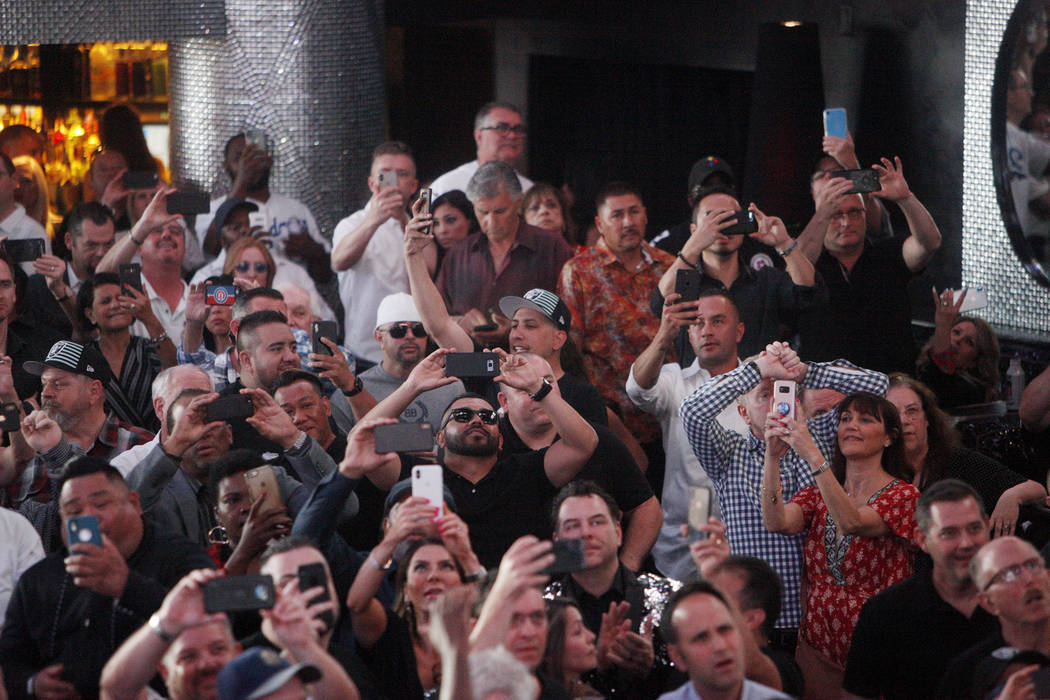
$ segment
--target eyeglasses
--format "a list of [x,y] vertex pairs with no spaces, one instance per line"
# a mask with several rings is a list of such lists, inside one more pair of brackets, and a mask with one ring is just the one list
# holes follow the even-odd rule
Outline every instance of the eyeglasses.
[[865,214],[865,210],[860,208],[852,208],[844,211],[837,212],[830,217],[833,221],[845,217],[846,219],[855,221],[863,218]]
[[401,339],[405,337],[410,330],[414,338],[426,338],[427,334],[423,324],[417,322],[415,323],[399,323],[391,326],[386,330],[390,336],[395,339]]
[[500,122],[494,125],[485,126],[478,129],[483,131],[488,130],[492,130],[496,131],[502,136],[506,136],[512,133],[519,136],[524,136],[527,132],[527,127],[523,124],[518,124],[512,125],[504,122]]
[[250,263],[246,261],[242,261],[235,265],[235,270],[241,273],[245,273],[252,269],[258,274],[265,274],[270,270],[266,262],[260,262]]
[[1026,570],[1030,573],[1034,575],[1045,571],[1045,563],[1041,557],[1035,557],[1025,561],[1002,569],[993,576],[984,587],[983,590],[986,591],[993,585],[997,583],[1011,584],[1020,579],[1022,572]]
[[450,421],[454,420],[458,423],[469,423],[476,414],[485,425],[495,425],[498,421],[498,415],[496,411],[491,409],[474,409],[463,407],[452,410],[441,425],[442,430]]

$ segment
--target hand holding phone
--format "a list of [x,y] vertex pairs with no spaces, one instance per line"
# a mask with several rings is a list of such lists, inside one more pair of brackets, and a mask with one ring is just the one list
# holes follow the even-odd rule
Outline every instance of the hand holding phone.
[[143,291],[141,272],[141,265],[138,263],[128,263],[119,265],[119,280],[123,289],[132,288],[142,293]]
[[698,301],[700,292],[701,280],[700,273],[694,269],[681,269],[676,271],[676,278],[674,291],[680,295],[677,303],[693,301]]
[[272,608],[275,602],[275,592],[272,578],[267,575],[246,575],[219,578],[208,581],[201,585],[205,613],[246,611]]
[[273,467],[268,465],[264,465],[255,469],[249,470],[244,473],[245,480],[248,488],[250,498],[253,503],[262,495],[263,501],[260,508],[260,512],[264,512],[284,509],[285,505],[280,493]]
[[773,409],[783,418],[788,418],[794,420],[796,417],[796,382],[789,380],[776,380],[773,386]]
[[93,514],[68,518],[66,525],[68,540],[68,545],[71,549],[75,544],[92,544],[98,547],[102,547],[102,542],[99,518]]
[[499,356],[491,352],[476,352],[472,353],[449,353],[445,355],[445,376],[450,377],[460,378],[469,377],[490,378],[495,377],[500,373],[499,362]]
[[375,452],[380,455],[389,452],[407,453],[416,452],[428,452],[434,449],[434,441],[431,423],[396,423],[398,424],[376,426],[373,431],[375,443]]
[[823,115],[825,136],[832,136],[845,139],[848,135],[846,110],[843,108],[832,108],[824,110]]
[[234,420],[247,418],[255,414],[253,399],[249,396],[244,394],[231,394],[233,395],[221,396],[204,406],[205,414],[205,422],[222,421],[230,422]]
[[411,476],[412,496],[425,498],[431,506],[438,508],[436,517],[440,518],[444,512],[444,500],[443,473],[441,465],[420,465],[412,468]]
[[575,538],[571,539],[560,539],[553,542],[552,552],[555,556],[555,561],[550,565],[542,570],[541,573],[554,576],[580,571],[586,567],[584,543],[582,539]]
[[711,511],[711,502],[712,498],[711,489],[706,487],[691,487],[687,519],[689,527],[689,541],[693,542],[707,537],[707,533],[703,530],[703,526],[707,524]]
[[313,321],[311,325],[312,352],[316,354],[332,356],[333,352],[330,347],[320,341],[321,338],[326,338],[337,344],[338,342],[337,337],[338,327],[336,321],[324,320],[319,321]]

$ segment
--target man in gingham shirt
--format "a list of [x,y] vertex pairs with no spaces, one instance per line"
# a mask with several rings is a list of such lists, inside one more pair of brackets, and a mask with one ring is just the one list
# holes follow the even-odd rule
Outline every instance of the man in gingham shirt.
[[[787,536],[768,532],[761,521],[762,473],[765,452],[764,425],[772,401],[772,381],[779,379],[794,379],[802,390],[832,389],[846,395],[862,391],[885,395],[888,383],[884,374],[858,368],[843,360],[830,363],[803,363],[788,345],[777,342],[733,371],[713,377],[682,402],[681,413],[686,434],[701,466],[712,480],[721,506],[727,536],[734,554],[762,558],[776,570],[783,582],[783,608],[776,625],[786,646],[794,646],[793,633],[798,627],[801,615],[800,590],[804,535]],[[809,465],[792,450],[781,461],[783,497],[786,501],[812,482]],[[822,453],[830,459],[833,454],[838,422],[838,410],[833,410],[807,421],[810,432]],[[738,400],[740,413],[750,425],[751,433],[745,437],[723,427],[715,419],[731,402]]]

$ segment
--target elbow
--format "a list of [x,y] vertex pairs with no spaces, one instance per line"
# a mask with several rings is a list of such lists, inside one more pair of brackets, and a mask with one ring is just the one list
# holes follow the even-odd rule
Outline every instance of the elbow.
[[587,430],[585,438],[581,442],[581,448],[586,452],[588,460],[592,456],[598,445],[598,437],[594,428],[587,424]]
[[838,527],[844,535],[859,535],[861,536],[866,535],[864,525],[859,518],[846,518],[841,521],[837,522]]

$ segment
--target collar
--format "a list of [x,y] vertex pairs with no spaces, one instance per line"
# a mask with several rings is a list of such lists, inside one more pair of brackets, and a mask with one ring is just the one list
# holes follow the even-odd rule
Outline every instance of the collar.
[[117,447],[121,422],[115,413],[112,412],[108,414],[96,439],[96,443],[101,443],[109,447]]
[[600,599],[615,593],[618,599],[625,599],[630,582],[637,579],[622,563],[620,563],[614,576],[609,589],[597,597],[593,596],[581,587],[576,581],[571,574],[567,575],[565,579],[567,585],[571,592],[572,597],[579,601],[582,598],[593,598]]
[[75,292],[79,291],[79,288],[82,282],[77,276],[75,272],[71,261],[67,261],[66,266],[67,283]]
[[[164,301],[154,289],[144,274],[142,275],[143,289],[144,294],[150,299],[151,303],[155,301]],[[181,294],[178,306],[172,310],[173,314],[180,307],[184,305],[187,297],[187,286],[185,281],[180,280],[182,287],[182,294]]]
[[[598,240],[594,248],[596,255],[596,264],[600,266],[608,266],[614,264],[619,264],[623,267],[619,260],[609,248],[603,237],[599,236]],[[644,239],[641,244],[641,252],[644,265],[650,266],[654,263],[651,246]]]
[[[517,233],[515,239],[510,248],[511,252],[519,247],[525,247],[534,252],[539,249],[537,238],[534,229],[530,226],[519,216],[519,224]],[[482,231],[471,235],[475,237],[472,241],[468,238],[468,244],[471,250],[476,252],[489,247],[489,241],[486,235]]]

